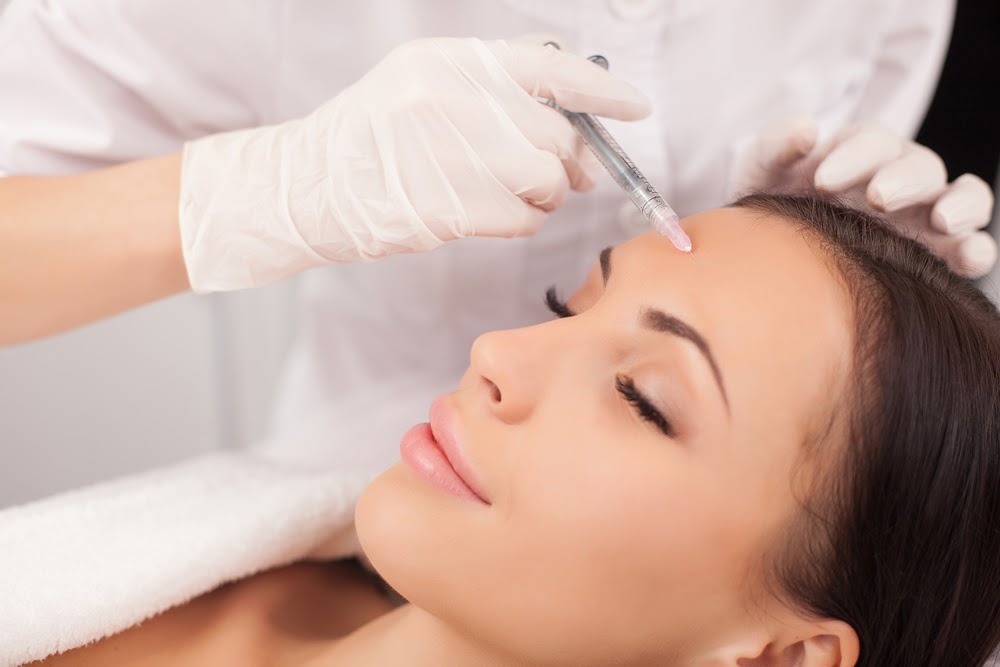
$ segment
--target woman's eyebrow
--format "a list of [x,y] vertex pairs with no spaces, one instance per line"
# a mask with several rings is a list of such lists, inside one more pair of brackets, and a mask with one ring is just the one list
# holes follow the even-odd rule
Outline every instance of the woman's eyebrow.
[[[720,391],[728,413],[731,414],[730,406],[721,373],[706,339],[695,329],[691,325],[676,317],[654,308],[647,307],[642,310],[641,323],[647,328],[683,338],[693,343],[702,354],[712,370],[713,376]],[[608,282],[612,270],[611,257],[613,246],[605,247],[600,253],[599,258],[604,284]]]
[[676,317],[654,308],[647,307],[642,310],[641,322],[644,327],[671,335],[683,338],[693,343],[702,354],[711,368],[712,372],[725,404],[727,411],[731,414],[728,398],[721,373],[710,347],[702,335],[689,324]]

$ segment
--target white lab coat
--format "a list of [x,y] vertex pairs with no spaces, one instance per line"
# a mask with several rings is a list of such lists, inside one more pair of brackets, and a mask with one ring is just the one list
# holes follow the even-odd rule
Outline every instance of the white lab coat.
[[[0,23],[0,174],[70,172],[177,150],[184,140],[218,131],[276,122],[305,114],[362,75],[397,43],[424,36],[506,37],[541,32],[563,34],[575,52],[607,56],[612,71],[643,89],[655,103],[653,117],[635,124],[608,124],[641,169],[682,215],[723,202],[734,157],[748,138],[773,119],[795,113],[815,113],[829,132],[858,119],[876,119],[902,135],[914,135],[934,89],[952,25],[953,0],[482,0],[211,0],[14,0]],[[452,388],[465,368],[470,344],[480,332],[541,321],[543,288],[555,284],[566,293],[575,287],[600,249],[644,228],[608,178],[594,193],[573,196],[535,238],[523,240],[464,240],[429,253],[312,271],[303,281],[299,334],[284,377],[271,447],[273,455],[374,471],[396,459],[399,434],[424,417],[432,396]]]

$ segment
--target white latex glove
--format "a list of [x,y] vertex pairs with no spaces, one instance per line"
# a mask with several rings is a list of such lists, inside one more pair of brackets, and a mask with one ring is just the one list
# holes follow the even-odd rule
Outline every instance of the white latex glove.
[[812,186],[822,191],[864,199],[870,207],[883,214],[904,232],[923,243],[948,263],[952,270],[968,277],[979,277],[990,271],[997,259],[997,244],[989,234],[980,230],[990,222],[994,203],[993,191],[981,178],[967,173],[949,184],[945,167],[939,156],[928,148],[899,137],[880,125],[867,123],[852,126],[828,142],[818,143],[818,124],[810,117],[800,116],[781,120],[771,125],[752,142],[738,164],[731,190],[732,194],[761,189],[800,189]]
[[201,292],[252,287],[325,263],[377,259],[393,253],[430,250],[446,241],[471,236],[521,236],[535,232],[549,211],[563,203],[569,189],[592,188],[600,167],[563,115],[536,100],[535,96],[552,99],[565,109],[625,120],[640,119],[650,112],[649,100],[637,89],[583,58],[542,45],[547,38],[511,42],[468,39],[426,39],[400,45],[361,79],[307,117],[280,125],[210,136],[185,145],[181,181],[180,223],[186,265],[193,290]]

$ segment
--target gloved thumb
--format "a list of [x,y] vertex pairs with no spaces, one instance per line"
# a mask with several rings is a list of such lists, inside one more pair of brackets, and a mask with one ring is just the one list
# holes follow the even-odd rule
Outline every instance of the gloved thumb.
[[530,40],[494,41],[486,43],[490,50],[516,83],[532,96],[551,99],[564,109],[622,120],[637,120],[648,116],[651,111],[651,102],[639,89],[584,58],[564,50],[546,45],[533,35]]

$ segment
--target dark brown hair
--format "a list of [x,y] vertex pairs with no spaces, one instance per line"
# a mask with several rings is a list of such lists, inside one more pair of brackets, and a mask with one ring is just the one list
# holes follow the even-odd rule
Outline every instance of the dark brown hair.
[[732,205],[786,219],[817,241],[844,279],[854,301],[854,354],[844,418],[845,444],[833,449],[836,463],[815,484],[815,492],[806,501],[780,554],[769,565],[776,592],[805,613],[850,623],[862,644],[859,665],[874,667],[942,667],[982,665],[1000,639],[1000,314],[973,283],[956,275],[918,243],[902,236],[879,217],[810,192],[804,195],[751,194]]

